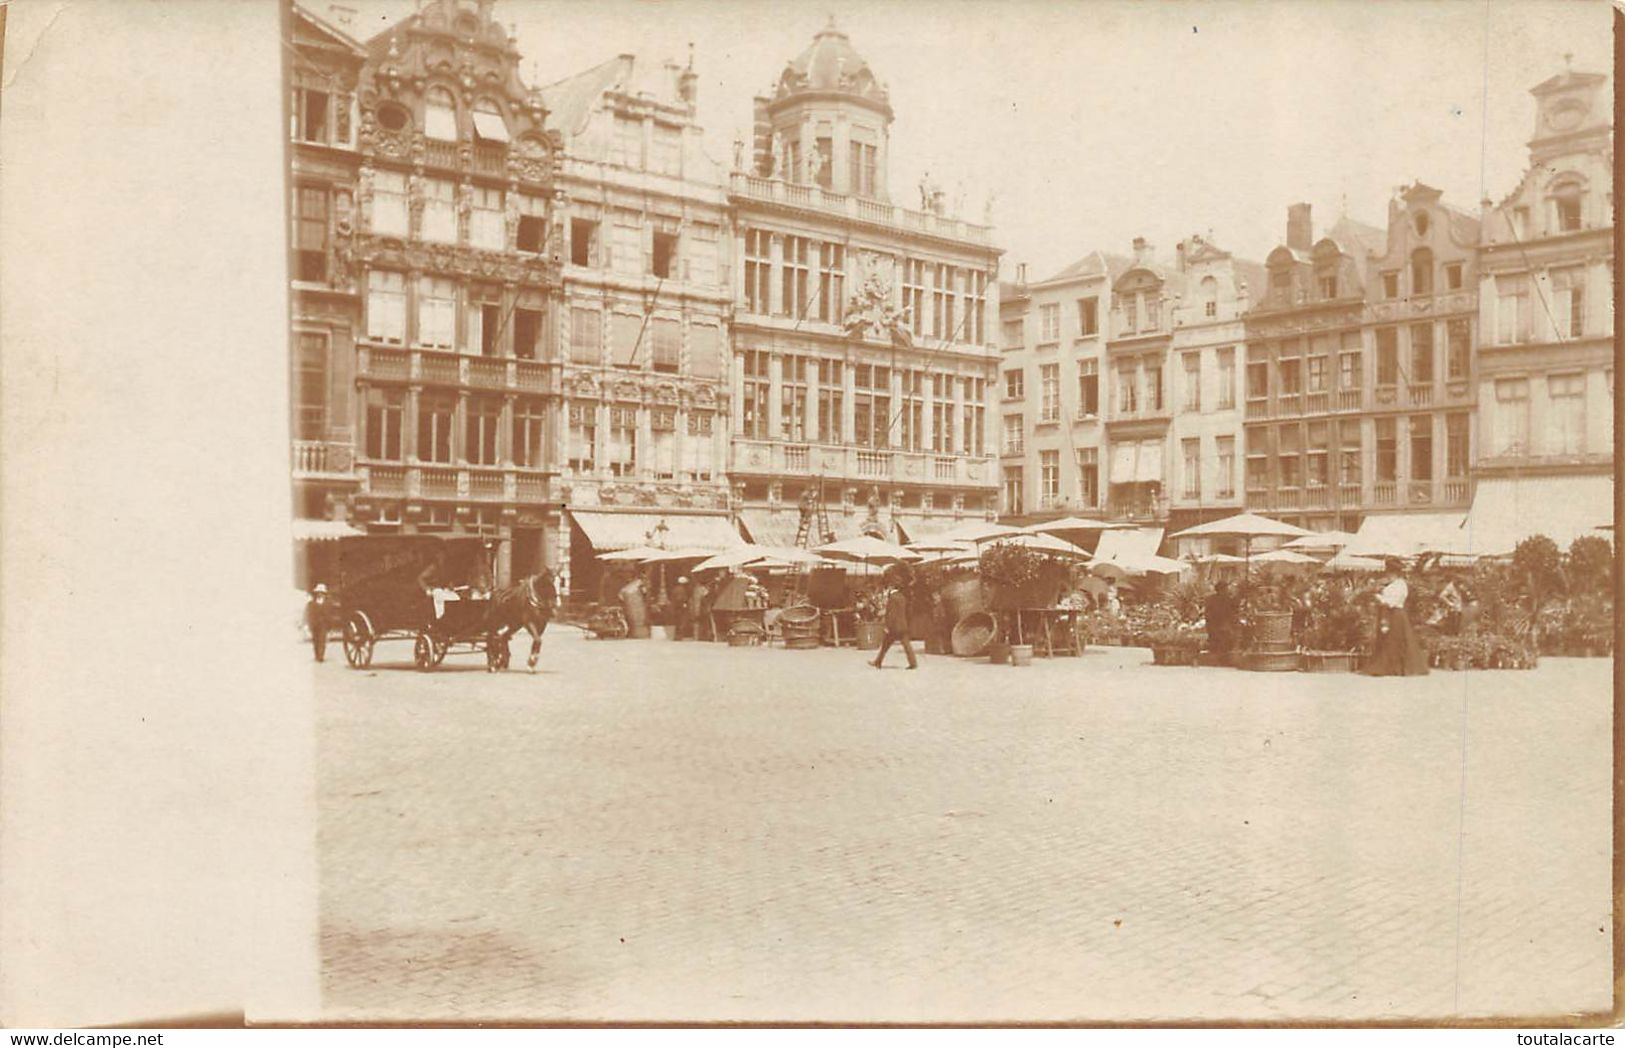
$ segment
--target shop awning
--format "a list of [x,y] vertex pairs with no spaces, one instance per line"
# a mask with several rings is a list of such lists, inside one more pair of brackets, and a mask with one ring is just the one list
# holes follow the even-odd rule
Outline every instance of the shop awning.
[[480,111],[476,110],[473,114],[473,120],[476,132],[481,139],[504,142],[509,141],[509,137],[503,117],[499,114]]
[[[716,550],[728,549],[742,544],[741,538],[726,516],[710,514],[654,513],[621,513],[570,509],[569,514],[598,552],[627,549],[641,545],[657,545],[668,549],[685,548]],[[663,522],[666,529],[662,534],[658,529]]]
[[[800,519],[799,507],[787,505],[779,510],[748,508],[739,511],[739,520],[750,541],[763,546],[794,547]],[[862,534],[862,526],[867,517],[866,509],[847,515],[838,510],[827,514],[827,521],[837,541],[856,537]],[[808,543],[814,546],[822,544],[821,536],[811,536]],[[892,541],[894,528],[887,526],[887,541]],[[882,525],[888,525],[883,516]]]
[[1155,557],[1162,543],[1164,530],[1160,528],[1128,528],[1103,531],[1093,556],[1098,560],[1140,561],[1148,557]]
[[1491,556],[1511,553],[1520,541],[1535,535],[1545,535],[1565,551],[1575,538],[1585,535],[1612,536],[1599,526],[1612,519],[1614,510],[1614,484],[1611,475],[1561,475],[1484,478],[1478,482],[1471,508],[1462,529],[1467,551]]
[[344,522],[321,519],[294,519],[292,523],[292,535],[295,541],[330,541],[343,538],[363,535],[364,532]]
[[1367,516],[1352,541],[1345,546],[1343,552],[1354,557],[1386,556],[1409,557],[1428,552],[1463,552],[1462,512],[1441,512],[1376,514]]

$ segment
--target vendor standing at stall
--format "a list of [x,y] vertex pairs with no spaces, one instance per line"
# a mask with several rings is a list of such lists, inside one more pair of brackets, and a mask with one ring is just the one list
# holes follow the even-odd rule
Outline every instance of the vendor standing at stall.
[[1216,655],[1229,657],[1233,646],[1237,612],[1237,607],[1226,580],[1220,580],[1216,583],[1214,592],[1207,597],[1204,609],[1209,651]]
[[1411,625],[1406,605],[1409,599],[1409,586],[1405,579],[1403,562],[1391,557],[1386,564],[1386,583],[1376,596],[1378,608],[1378,629],[1372,659],[1364,672],[1376,676],[1391,675],[1414,676],[1427,675],[1427,662],[1419,641]]
[[693,624],[691,610],[691,590],[690,581],[687,576],[680,576],[670,590],[669,601],[674,627],[674,638],[678,641],[688,639],[691,633]]

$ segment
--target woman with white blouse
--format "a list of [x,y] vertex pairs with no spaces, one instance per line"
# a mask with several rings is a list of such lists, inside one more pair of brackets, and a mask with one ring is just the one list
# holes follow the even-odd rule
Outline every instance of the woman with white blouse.
[[1371,675],[1425,675],[1428,671],[1425,655],[1410,622],[1406,606],[1409,596],[1409,587],[1404,577],[1403,561],[1391,558],[1387,561],[1386,582],[1376,597],[1379,612],[1378,631],[1372,656],[1364,671]]

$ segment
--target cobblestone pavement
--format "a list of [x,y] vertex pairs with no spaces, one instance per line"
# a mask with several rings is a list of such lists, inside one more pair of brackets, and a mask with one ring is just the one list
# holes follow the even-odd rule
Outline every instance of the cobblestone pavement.
[[918,672],[867,669],[854,652],[759,650],[653,641],[594,642],[566,627],[549,633],[539,674],[486,675],[480,658],[454,656],[432,675],[409,669],[410,645],[383,648],[366,674],[332,661],[318,667],[322,944],[325,1000],[333,1018],[858,1021],[1427,1018],[1607,1010],[1610,1004],[1610,662],[1548,659],[1534,672],[1445,673],[1403,680],[1150,666],[1143,649],[1101,649],[1020,669],[927,656]]

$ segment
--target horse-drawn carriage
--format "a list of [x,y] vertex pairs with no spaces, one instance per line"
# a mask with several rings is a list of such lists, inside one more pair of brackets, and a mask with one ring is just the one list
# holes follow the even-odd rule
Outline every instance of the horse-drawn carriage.
[[432,670],[450,654],[483,654],[490,671],[506,669],[510,663],[509,638],[520,628],[528,628],[533,638],[530,666],[534,669],[543,629],[552,610],[553,594],[550,577],[537,575],[500,591],[495,590],[495,542],[477,537],[408,536],[358,536],[340,540],[336,599],[346,659],[354,669],[369,667],[379,641],[410,640],[413,644],[413,662],[421,670]]

